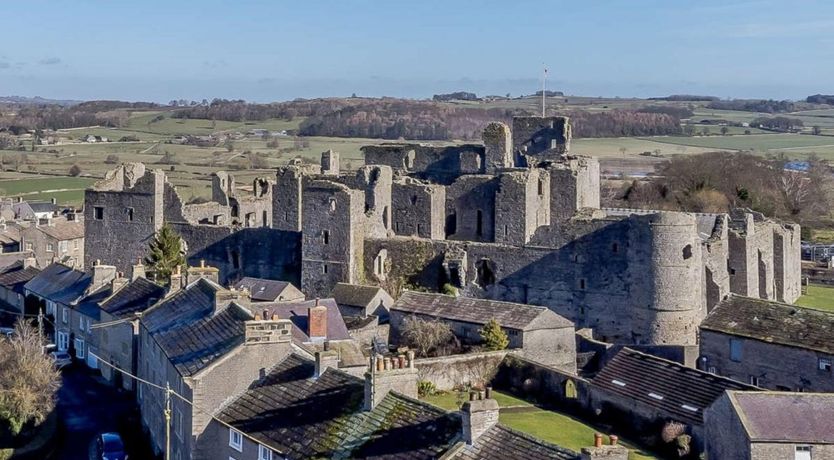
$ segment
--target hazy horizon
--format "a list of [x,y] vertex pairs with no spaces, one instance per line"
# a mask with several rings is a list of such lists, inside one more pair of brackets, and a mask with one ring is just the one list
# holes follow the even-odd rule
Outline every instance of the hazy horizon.
[[694,93],[728,98],[802,99],[811,94],[834,92],[827,77],[834,71],[834,13],[834,4],[810,0],[787,3],[767,0],[725,2],[705,1],[692,5],[651,0],[602,2],[584,5],[567,2],[429,1],[412,4],[392,4],[362,1],[340,3],[242,1],[233,4],[216,0],[168,2],[152,0],[135,5],[91,0],[75,4],[38,1],[5,5],[6,16],[15,19],[4,24],[8,45],[0,53],[0,95],[82,100],[111,99],[165,103],[172,99],[228,98],[260,102],[347,95],[428,98],[434,94],[457,91],[518,96],[539,90],[542,65],[549,67],[548,88],[572,95],[611,97],[646,97]]

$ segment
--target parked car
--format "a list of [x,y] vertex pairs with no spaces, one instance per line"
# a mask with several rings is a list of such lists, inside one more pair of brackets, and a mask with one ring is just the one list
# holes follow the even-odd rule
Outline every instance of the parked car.
[[72,359],[69,354],[65,351],[55,351],[49,354],[54,359],[56,367],[60,369],[71,364],[72,364]]
[[104,460],[128,460],[128,456],[125,452],[124,444],[119,433],[101,433],[97,439],[97,459]]

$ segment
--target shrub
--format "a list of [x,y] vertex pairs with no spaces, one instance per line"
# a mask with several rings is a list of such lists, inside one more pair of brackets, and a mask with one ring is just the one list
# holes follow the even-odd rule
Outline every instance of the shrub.
[[450,349],[454,347],[456,339],[447,323],[436,320],[427,321],[413,315],[403,320],[402,331],[402,339],[405,345],[416,350],[417,354],[421,357],[446,355],[449,354]]
[[458,294],[458,289],[454,286],[449,283],[446,283],[441,286],[441,293],[446,295],[457,296]]
[[79,165],[75,164],[73,164],[70,168],[68,172],[70,176],[76,177],[80,175],[81,175],[82,171]]
[[105,162],[107,164],[116,164],[120,163],[120,159],[118,155],[112,154],[111,154],[106,157]]
[[490,319],[479,332],[483,341],[484,348],[489,351],[494,351],[506,349],[509,345],[509,341],[507,335],[495,319]]
[[431,381],[419,380],[417,386],[418,390],[418,394],[420,397],[424,397],[433,395],[437,394],[437,389],[435,384]]

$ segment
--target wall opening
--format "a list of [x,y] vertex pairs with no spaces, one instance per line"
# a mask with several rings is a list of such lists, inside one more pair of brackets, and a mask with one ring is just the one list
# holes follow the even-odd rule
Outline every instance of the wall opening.
[[327,245],[328,243],[329,245],[329,232],[328,230],[324,230],[322,234],[323,244]]
[[332,212],[336,210],[336,199],[334,198],[330,198],[328,202],[330,211]]
[[476,235],[478,236],[482,236],[483,232],[483,213],[481,210],[477,210],[476,219]]
[[267,211],[265,210],[263,211],[262,212],[262,225],[263,227],[267,227],[268,225],[268,218]]
[[385,262],[387,258],[387,250],[383,249],[378,253],[375,259],[374,264],[374,274],[379,277],[384,274]]
[[233,269],[240,269],[241,264],[240,263],[240,255],[238,251],[236,250],[232,250],[231,253],[231,260]]
[[456,227],[457,221],[455,212],[453,212],[446,217],[445,226],[445,236],[447,237],[456,233]]
[[389,208],[390,207],[386,206],[383,209],[383,214],[382,218],[383,220],[383,224],[386,229],[390,229],[389,214]]
[[692,244],[689,244],[684,247],[682,251],[683,259],[686,260],[691,258],[693,254],[692,248]]
[[758,249],[758,283],[759,297],[764,299],[768,299],[767,269],[767,265],[764,259],[762,251]]
[[413,195],[411,198],[411,205],[414,206],[417,204],[418,199],[417,195]]
[[323,264],[322,267],[322,272],[323,274],[327,274],[328,272],[328,268],[327,264]]
[[485,288],[495,284],[496,279],[495,272],[495,265],[490,259],[481,259],[476,264],[476,282],[480,287]]
[[615,243],[612,244],[612,252],[616,254],[617,253],[619,252],[619,244],[615,242]]
[[580,279],[579,282],[579,287],[581,290],[585,290],[586,288],[586,280],[584,279]]
[[94,212],[94,219],[97,220],[103,220],[104,216],[104,208],[102,207],[97,206],[93,208]]
[[538,182],[538,195],[541,196],[543,195],[544,189],[544,183],[543,179],[539,179]]
[[231,216],[234,217],[239,217],[239,209],[237,204],[232,204],[231,209]]

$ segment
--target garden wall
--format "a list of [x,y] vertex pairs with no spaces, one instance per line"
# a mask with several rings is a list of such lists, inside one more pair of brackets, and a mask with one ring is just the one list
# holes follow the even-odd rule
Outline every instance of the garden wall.
[[423,381],[430,381],[440,390],[450,390],[468,385],[482,387],[492,380],[504,360],[511,353],[506,350],[497,351],[454,355],[432,358],[417,359],[415,363],[418,370],[418,378]]

